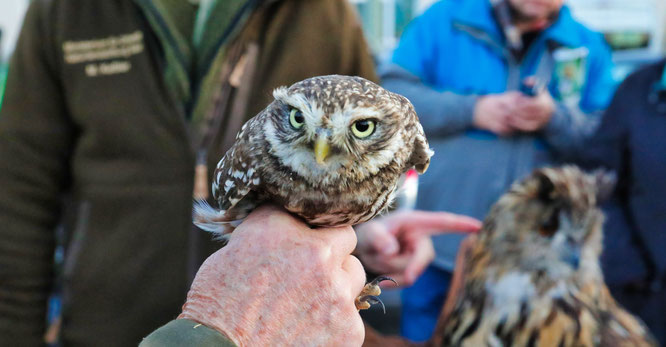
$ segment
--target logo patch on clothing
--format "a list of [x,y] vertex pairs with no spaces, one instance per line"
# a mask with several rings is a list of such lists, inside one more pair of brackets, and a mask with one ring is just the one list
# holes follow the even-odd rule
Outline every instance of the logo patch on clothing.
[[143,33],[138,30],[131,33],[116,35],[98,39],[75,41],[65,41],[62,45],[65,63],[70,64],[74,64],[87,63],[84,68],[86,75],[90,77],[119,74],[128,72],[131,68],[130,57],[138,54],[144,51]]
[[561,101],[567,104],[577,105],[580,100],[585,81],[587,56],[589,55],[589,50],[584,47],[571,49],[569,48],[559,48],[552,54],[555,61],[555,76]]

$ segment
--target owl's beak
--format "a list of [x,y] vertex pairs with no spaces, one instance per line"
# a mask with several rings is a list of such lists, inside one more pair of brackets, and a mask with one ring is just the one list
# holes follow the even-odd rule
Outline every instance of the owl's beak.
[[329,154],[330,150],[330,146],[328,142],[326,137],[318,137],[315,141],[314,148],[315,158],[317,163],[322,165]]

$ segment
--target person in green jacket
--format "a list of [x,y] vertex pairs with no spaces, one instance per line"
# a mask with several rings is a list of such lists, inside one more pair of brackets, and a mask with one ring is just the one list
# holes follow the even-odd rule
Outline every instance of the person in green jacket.
[[[337,74],[356,75],[377,81],[373,63],[351,4],[344,0],[128,0],[106,1],[72,0],[36,0],[31,3],[12,59],[0,119],[0,287],[0,345],[35,346],[45,343],[47,299],[55,286],[61,287],[62,314],[48,330],[47,339],[68,346],[133,346],[146,335],[178,315],[191,281],[202,262],[221,246],[191,224],[192,196],[207,197],[211,170],[233,142],[241,125],[269,103],[272,89],[317,75]],[[360,229],[358,257],[374,266],[374,271],[401,276],[408,285],[432,259],[433,250],[427,233],[447,228],[451,216],[437,216],[422,226],[402,214],[368,224]],[[63,267],[54,267],[54,250],[58,233],[64,237],[65,254]]]
[[[191,214],[195,175],[207,188],[212,169],[228,148],[242,124],[267,105],[274,88],[317,75],[336,74],[357,75],[376,81],[373,63],[352,6],[343,0],[226,0],[222,1],[144,0],[91,1],[87,0],[32,0],[12,58],[0,118],[0,345],[31,346],[44,344],[48,295],[57,284],[62,286],[62,313],[58,340],[65,346],[133,346],[147,334],[177,316],[194,274],[203,260],[220,247],[206,233],[192,229]],[[65,246],[64,265],[59,273],[53,265],[57,233],[62,233]]]

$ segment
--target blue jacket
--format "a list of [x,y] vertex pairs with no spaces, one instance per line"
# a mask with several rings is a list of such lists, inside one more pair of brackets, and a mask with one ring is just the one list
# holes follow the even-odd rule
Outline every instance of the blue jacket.
[[605,205],[606,218],[602,264],[607,282],[611,285],[621,285],[649,280],[663,281],[666,273],[666,72],[663,73],[664,81],[659,81],[666,62],[662,61],[633,73],[620,86],[595,134],[586,143],[582,151],[577,153],[578,164],[589,169],[600,167],[616,172],[618,179],[617,185],[612,197]]
[[[555,154],[575,151],[594,128],[600,111],[607,106],[615,86],[611,73],[612,64],[609,50],[600,35],[589,30],[574,20],[566,6],[562,8],[556,21],[535,38],[521,61],[517,61],[506,47],[504,38],[495,20],[488,0],[441,0],[409,25],[392,57],[392,62],[380,68],[383,85],[388,89],[406,96],[412,101],[435,153],[429,170],[421,179],[417,208],[429,210],[445,210],[483,218],[491,206],[512,182],[524,176],[537,167],[556,162]],[[479,95],[519,89],[521,81],[527,76],[536,76],[546,83],[550,92],[557,101],[556,111],[545,128],[533,133],[522,133],[507,137],[499,137],[489,132],[475,129],[472,124],[474,106]],[[457,235],[435,236],[436,259],[434,265],[451,269],[461,236]]]

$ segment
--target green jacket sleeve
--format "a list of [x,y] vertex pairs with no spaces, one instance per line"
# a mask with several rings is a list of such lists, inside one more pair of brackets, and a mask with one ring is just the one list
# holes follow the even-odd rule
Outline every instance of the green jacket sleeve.
[[142,347],[165,346],[197,346],[204,347],[208,346],[229,347],[235,347],[235,344],[219,332],[206,326],[187,319],[176,319],[157,329],[143,340],[139,346]]
[[54,229],[58,220],[61,193],[67,182],[69,154],[72,148],[74,128],[66,114],[56,61],[57,51],[51,37],[53,33],[48,22],[52,17],[47,16],[51,2],[34,1],[27,12],[22,30],[10,64],[5,96],[0,115],[0,346],[33,346],[43,344],[47,298],[52,283],[54,248]]

